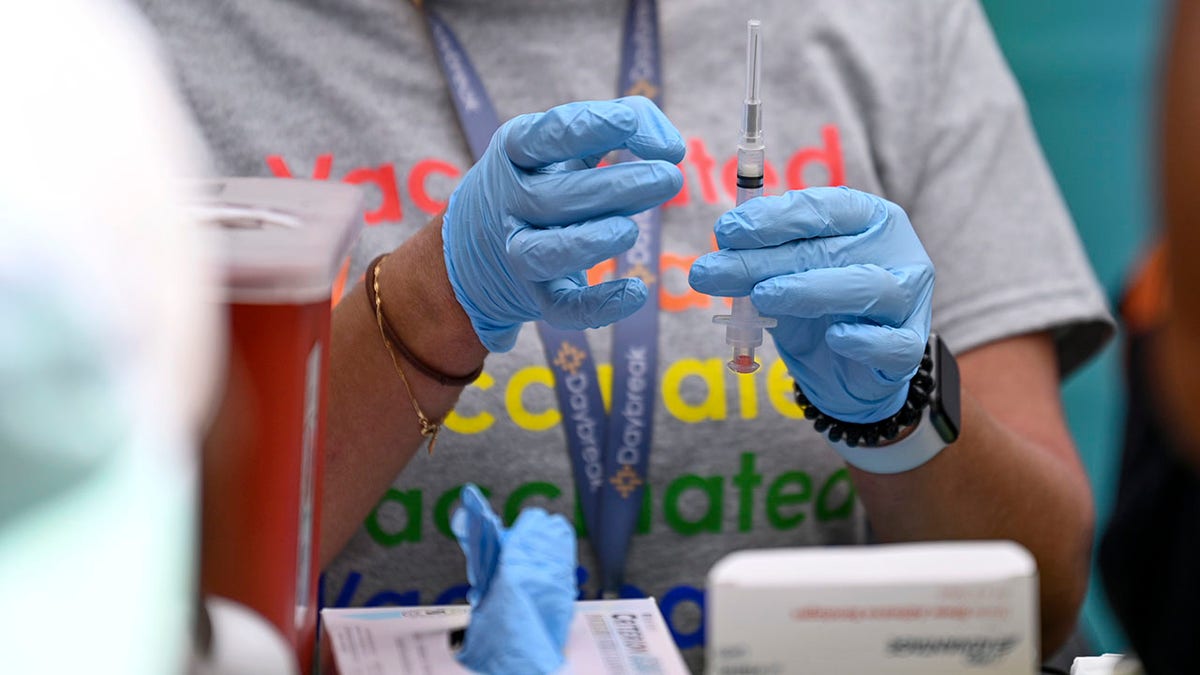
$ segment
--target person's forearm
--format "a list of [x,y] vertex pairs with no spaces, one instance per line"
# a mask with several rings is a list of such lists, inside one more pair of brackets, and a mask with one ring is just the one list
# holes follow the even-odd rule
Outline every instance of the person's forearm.
[[1087,478],[1074,454],[1041,445],[1031,434],[1018,434],[998,420],[963,383],[963,433],[959,440],[919,469],[896,475],[875,475],[852,469],[853,477],[876,533],[884,541],[915,541],[955,539],[1013,539],[1029,549],[1036,559],[1039,570],[1042,648],[1045,654],[1053,653],[1069,635],[1087,587],[1094,515]]
[[1176,449],[1200,469],[1200,417],[1194,414],[1195,401],[1200,400],[1200,355],[1196,338],[1200,333],[1200,269],[1193,261],[1200,248],[1200,228],[1195,227],[1200,215],[1200,197],[1195,188],[1200,176],[1200,132],[1194,123],[1200,113],[1200,71],[1194,66],[1200,59],[1200,6],[1195,3],[1175,3],[1171,35],[1165,61],[1160,147],[1162,182],[1162,215],[1165,225],[1163,242],[1166,258],[1166,289],[1161,293],[1170,303],[1162,335],[1151,344],[1154,385],[1161,394],[1163,417],[1170,423]]
[[[333,315],[329,383],[320,559],[322,569],[335,557],[414,453],[425,444],[407,392],[386,349],[374,313],[361,284],[340,301]],[[445,271],[439,218],[427,225],[386,259],[380,275],[380,291],[387,317],[407,348],[426,364],[449,375],[466,375],[480,366],[486,354],[453,293]],[[418,371],[399,354],[395,355],[425,416],[438,422],[451,410],[462,388],[443,386]]]

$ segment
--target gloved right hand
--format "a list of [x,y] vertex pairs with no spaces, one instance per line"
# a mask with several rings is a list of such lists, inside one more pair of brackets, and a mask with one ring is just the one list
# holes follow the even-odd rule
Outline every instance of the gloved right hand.
[[[674,196],[682,187],[682,174],[674,164],[682,160],[685,149],[682,136],[651,101],[639,96],[615,100],[569,103],[542,113],[521,115],[504,124],[494,135],[487,150],[451,195],[442,227],[444,257],[450,282],[483,345],[491,351],[507,351],[514,345],[521,323],[542,318],[557,328],[580,329],[604,326],[628,316],[644,304],[648,291],[641,279],[623,279],[587,286],[585,270],[630,248],[637,239],[638,227],[628,216],[660,204]],[[615,149],[627,149],[642,160],[597,167],[603,155]]]

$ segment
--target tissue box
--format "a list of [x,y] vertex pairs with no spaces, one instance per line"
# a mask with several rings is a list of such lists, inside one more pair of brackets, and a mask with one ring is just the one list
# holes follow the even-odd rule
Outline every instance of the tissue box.
[[805,673],[1028,674],[1037,672],[1039,656],[1036,564],[1027,550],[1012,542],[955,542],[942,543],[741,551],[723,558],[710,572],[708,583],[707,664],[710,675],[732,675]]

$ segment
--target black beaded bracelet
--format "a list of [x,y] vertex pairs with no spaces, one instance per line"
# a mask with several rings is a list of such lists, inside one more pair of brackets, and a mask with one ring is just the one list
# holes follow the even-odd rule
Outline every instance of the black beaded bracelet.
[[831,442],[841,442],[850,447],[874,447],[895,439],[900,432],[919,420],[924,409],[930,402],[930,396],[936,384],[932,375],[933,361],[928,343],[918,371],[910,380],[907,398],[901,409],[891,416],[876,422],[863,424],[846,422],[833,418],[817,409],[803,393],[798,383],[794,383],[795,402],[800,406],[806,419],[812,420],[814,430],[827,435]]

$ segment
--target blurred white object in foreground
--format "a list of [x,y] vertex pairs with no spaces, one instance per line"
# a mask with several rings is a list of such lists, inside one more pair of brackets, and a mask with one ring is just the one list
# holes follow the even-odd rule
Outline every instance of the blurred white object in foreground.
[[299,669],[292,647],[272,624],[253,610],[237,602],[217,596],[208,596],[204,604],[212,627],[209,654],[194,660],[189,675],[297,675]]
[[1079,657],[1074,660],[1071,668],[1070,675],[1145,675],[1140,663],[1136,658],[1118,654],[1105,654],[1100,656],[1090,657]]
[[5,672],[170,673],[185,667],[194,601],[195,444],[211,395],[217,331],[209,270],[199,237],[181,209],[180,176],[196,174],[197,153],[189,124],[157,63],[148,31],[126,5],[100,0],[4,3],[0,11],[0,149],[0,431],[0,642]]
[[711,569],[708,581],[707,666],[710,673],[842,674],[847,673],[929,674],[972,673],[1028,675],[1039,670],[1037,575],[1034,558],[1015,542],[960,542],[742,551],[726,556]]

